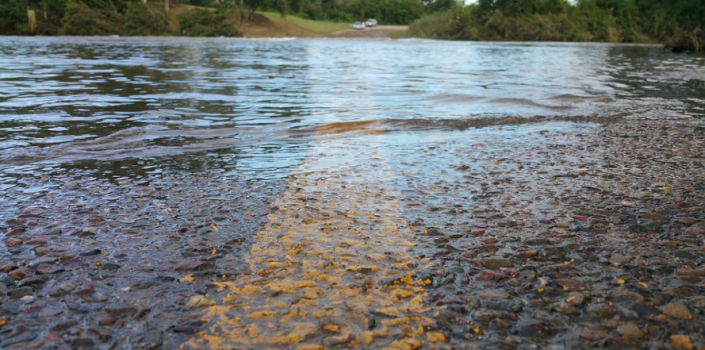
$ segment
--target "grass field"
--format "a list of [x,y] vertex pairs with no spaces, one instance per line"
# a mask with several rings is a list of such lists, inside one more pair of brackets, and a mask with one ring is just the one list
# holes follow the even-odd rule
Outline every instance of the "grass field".
[[[325,21],[317,21],[305,19],[292,15],[287,15],[285,21],[303,29],[317,34],[326,35],[341,30],[349,28],[349,23],[344,23]],[[282,20],[280,14],[276,12],[259,12],[269,18]]]

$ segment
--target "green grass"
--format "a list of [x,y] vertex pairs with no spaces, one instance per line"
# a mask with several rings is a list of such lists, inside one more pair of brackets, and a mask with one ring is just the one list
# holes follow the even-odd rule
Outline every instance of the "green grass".
[[[285,20],[290,23],[299,27],[307,31],[323,35],[326,35],[341,30],[346,29],[350,26],[348,23],[344,23],[325,21],[318,21],[305,19],[292,15],[287,15]],[[280,13],[275,12],[258,12],[268,17],[276,19],[281,19]]]
[[398,31],[393,31],[388,34],[388,37],[392,39],[399,39],[410,38],[412,37],[409,32],[408,30],[396,30]]

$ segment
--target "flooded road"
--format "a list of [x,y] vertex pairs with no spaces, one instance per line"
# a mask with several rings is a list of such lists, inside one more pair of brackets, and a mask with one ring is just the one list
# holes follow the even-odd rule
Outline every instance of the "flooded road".
[[394,348],[398,349],[660,347],[690,348],[705,347],[703,305],[705,201],[703,162],[705,102],[705,57],[670,54],[655,46],[537,43],[465,43],[419,40],[271,40],[154,38],[4,38],[0,38],[0,235],[0,348],[244,348]]

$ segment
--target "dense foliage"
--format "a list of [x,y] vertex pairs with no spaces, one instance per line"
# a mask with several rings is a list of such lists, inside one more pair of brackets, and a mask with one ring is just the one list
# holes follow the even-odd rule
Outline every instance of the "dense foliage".
[[695,29],[705,28],[705,0],[478,0],[476,4],[464,7],[461,0],[146,0],[16,0],[1,0],[0,5],[0,35],[183,35],[206,36],[238,36],[237,27],[249,18],[256,11],[262,10],[279,12],[283,16],[291,14],[310,19],[349,22],[376,18],[380,24],[407,24],[413,22],[410,32],[412,36],[435,38],[469,40],[511,40],[645,42],[665,41],[680,37],[679,42],[692,42],[697,47],[702,47],[702,32]]
[[125,30],[127,35],[136,36],[162,35],[168,31],[168,20],[164,14],[160,12],[153,11],[146,5],[140,2],[132,2],[127,7],[125,18]]
[[230,9],[226,7],[220,7],[216,12],[199,9],[180,13],[178,17],[180,34],[187,36],[195,36],[214,37],[223,36],[230,37],[241,36],[235,27],[234,16],[229,16]]
[[705,28],[705,2],[701,0],[579,0],[573,3],[566,0],[479,0],[476,4],[466,7],[457,5],[444,14],[422,19],[413,24],[411,30],[412,35],[424,37],[470,40],[531,40],[554,41],[645,42],[665,41],[679,36],[690,35],[698,28]]
[[[300,17],[317,20],[328,20],[349,22],[375,18],[382,24],[407,24],[431,12],[448,10],[456,0],[146,0],[49,0],[1,0],[0,5],[0,35],[166,35],[189,35],[228,36],[239,35],[235,24],[247,19],[257,10],[275,11],[283,15],[294,14]],[[187,11],[179,10],[184,8],[193,9],[193,5],[206,9]]]

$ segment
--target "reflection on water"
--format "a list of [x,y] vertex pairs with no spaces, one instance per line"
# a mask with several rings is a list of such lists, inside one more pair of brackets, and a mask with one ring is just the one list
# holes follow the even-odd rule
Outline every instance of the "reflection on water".
[[252,172],[254,176],[284,176],[287,168],[301,161],[301,151],[309,146],[311,133],[370,132],[430,129],[461,129],[555,119],[583,121],[606,121],[623,113],[646,113],[665,109],[691,115],[705,115],[705,57],[673,55],[653,46],[586,44],[467,43],[419,40],[253,40],[161,38],[0,38],[0,169],[4,174],[23,173],[39,167],[108,167],[117,160],[132,159],[134,167],[139,160],[177,156],[225,158],[240,173]]

